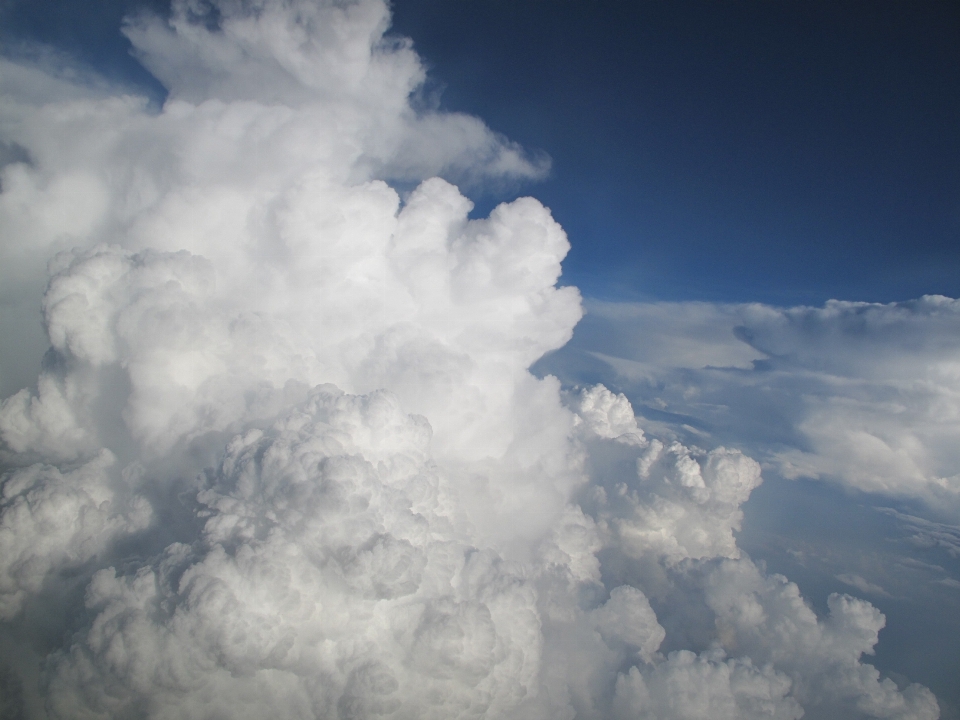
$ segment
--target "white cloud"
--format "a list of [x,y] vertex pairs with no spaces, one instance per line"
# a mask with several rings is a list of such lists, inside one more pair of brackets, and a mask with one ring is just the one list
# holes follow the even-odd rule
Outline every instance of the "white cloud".
[[856,574],[848,573],[842,573],[834,576],[839,580],[845,584],[857,589],[863,593],[870,595],[875,595],[888,596],[889,594],[880,586],[870,582],[861,576]]
[[684,434],[696,429],[702,442],[736,444],[786,477],[810,477],[834,481],[856,489],[896,497],[918,497],[937,505],[958,506],[960,456],[954,438],[960,427],[960,376],[956,359],[960,326],[960,302],[943,297],[929,296],[913,301],[885,305],[831,301],[821,308],[777,308],[760,305],[712,305],[705,303],[620,304],[591,302],[573,345],[553,357],[547,367],[562,370],[586,362],[650,410],[648,426]]
[[[2,286],[40,306],[49,347],[35,387],[15,389],[0,407],[3,470],[0,509],[0,643],[19,649],[10,669],[23,693],[23,712],[47,718],[376,717],[604,718],[799,717],[804,706],[848,717],[935,718],[937,701],[919,685],[900,691],[860,658],[874,647],[883,617],[869,603],[835,596],[829,618],[819,620],[785,579],[765,576],[735,545],[743,503],[760,482],[760,466],[740,451],[645,437],[626,398],[599,385],[565,396],[556,377],[534,378],[529,365],[568,341],[582,313],[578,291],[556,286],[568,239],[543,205],[528,197],[500,205],[485,219],[469,220],[470,202],[437,172],[468,181],[537,176],[544,168],[472,117],[414,110],[408,100],[424,73],[408,42],[384,39],[389,7],[380,0],[223,2],[215,29],[196,3],[178,2],[170,23],[146,15],[125,28],[142,62],[171,90],[164,107],[4,60],[0,139],[25,151],[1,171]],[[753,355],[716,337],[706,352],[685,341],[646,359],[745,364]],[[6,337],[16,338],[25,309],[10,304],[0,319]],[[404,203],[387,181],[420,182]],[[18,342],[10,342],[0,361],[18,357]]]
[[[521,574],[490,550],[479,551],[458,541],[442,506],[443,481],[429,459],[430,428],[422,418],[404,415],[395,399],[382,391],[365,397],[347,396],[328,386],[311,392],[307,400],[263,432],[255,429],[231,441],[217,473],[197,496],[206,518],[202,534],[192,546],[177,544],[167,547],[157,569],[145,567],[133,576],[118,577],[112,567],[94,574],[85,603],[97,618],[68,652],[53,655],[52,703],[65,717],[76,706],[101,707],[114,717],[146,702],[154,715],[206,716],[212,704],[231,717],[270,711],[280,717],[295,717],[309,707],[319,714],[375,714],[378,709],[422,716],[448,716],[472,708],[491,712],[533,691],[540,659],[535,593]],[[171,611],[158,615],[152,610],[158,603]]]
[[618,717],[650,719],[666,717],[690,720],[697,718],[720,718],[732,720],[743,718],[773,718],[777,720],[796,720],[804,715],[804,710],[788,693],[791,686],[790,680],[770,667],[755,668],[749,660],[727,660],[721,650],[697,655],[689,651],[680,651],[673,654],[645,677],[638,668],[632,668],[629,673],[618,678],[615,701]]
[[872,654],[878,633],[885,623],[885,617],[868,602],[845,595],[831,595],[828,600],[830,615],[821,621],[805,603],[796,585],[779,576],[763,577],[750,561],[725,561],[707,576],[707,603],[716,614],[716,623],[723,646],[745,653],[757,664],[769,662],[794,679],[793,696],[815,716],[865,716],[888,718],[937,718],[940,711],[933,694],[921,685],[911,685],[901,693],[891,679],[881,679],[874,667],[860,662],[862,654]]
[[29,598],[40,591],[53,570],[67,570],[82,566],[103,551],[116,536],[143,530],[151,520],[151,508],[143,497],[130,494],[127,480],[111,472],[117,461],[109,450],[102,450],[98,456],[75,469],[63,472],[54,466],[38,464],[8,472],[4,477],[0,523],[0,619],[9,620],[15,617]]

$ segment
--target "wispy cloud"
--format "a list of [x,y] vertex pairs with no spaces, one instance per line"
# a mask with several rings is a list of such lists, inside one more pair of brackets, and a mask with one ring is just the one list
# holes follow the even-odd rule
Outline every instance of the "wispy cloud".
[[889,593],[885,591],[882,587],[868,581],[859,575],[847,573],[843,573],[835,576],[840,581],[866,594],[871,595],[889,596]]

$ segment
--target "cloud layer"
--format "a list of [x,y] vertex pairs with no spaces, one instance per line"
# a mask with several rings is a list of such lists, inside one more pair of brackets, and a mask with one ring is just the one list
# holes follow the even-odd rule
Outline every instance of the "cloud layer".
[[953,520],[960,516],[960,456],[954,439],[960,427],[960,378],[957,360],[960,343],[960,302],[940,296],[927,296],[917,300],[887,304],[830,301],[823,307],[776,308],[762,305],[714,305],[703,303],[621,304],[592,302],[572,344],[542,365],[565,376],[592,374],[628,391],[632,398],[646,407],[645,414],[686,437],[738,445],[787,478],[811,477],[886,496],[919,498],[949,513]]
[[555,377],[535,378],[529,366],[568,341],[582,313],[578,291],[556,285],[569,242],[546,208],[530,197],[504,203],[483,219],[469,219],[472,203],[453,185],[538,177],[547,167],[469,116],[417,109],[410,100],[425,74],[409,42],[385,36],[390,16],[385,2],[223,2],[177,2],[171,19],[137,16],[124,28],[141,61],[170,91],[162,109],[51,64],[4,61],[0,130],[7,152],[0,197],[4,337],[2,367],[23,368],[32,349],[30,314],[42,308],[46,350],[35,385],[11,389],[0,409],[3,469],[0,514],[0,632],[5,712],[40,718],[433,718],[853,718],[936,718],[938,702],[926,688],[884,680],[861,656],[871,653],[885,619],[869,602],[832,595],[829,616],[818,618],[786,577],[765,575],[735,544],[742,504],[761,480],[759,465],[740,451],[645,437],[626,398],[598,385],[566,394]]

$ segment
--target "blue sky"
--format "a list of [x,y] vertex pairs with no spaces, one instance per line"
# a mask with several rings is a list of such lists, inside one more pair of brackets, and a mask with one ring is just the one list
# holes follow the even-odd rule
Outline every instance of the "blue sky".
[[960,295],[960,105],[956,91],[960,84],[960,12],[953,3],[827,2],[532,2],[401,0],[395,4],[395,29],[412,37],[429,63],[444,106],[477,113],[493,127],[528,147],[545,149],[554,161],[549,179],[529,189],[551,208],[574,242],[563,277],[589,294],[606,298],[696,299],[818,304],[829,298],[891,302],[930,293]]
[[[872,662],[902,690],[914,681],[935,691],[943,718],[960,718],[960,473],[960,301],[960,225],[960,8],[947,2],[617,2],[599,0],[394,0],[392,34],[411,38],[429,74],[412,99],[415,110],[471,114],[551,170],[538,180],[530,167],[497,175],[483,155],[477,175],[447,173],[476,205],[469,217],[484,218],[501,202],[529,194],[547,206],[572,243],[559,283],[580,288],[586,313],[569,343],[533,364],[533,373],[558,377],[571,408],[582,388],[600,382],[629,400],[646,434],[694,453],[733,447],[759,462],[765,480],[746,503],[738,543],[764,572],[786,575],[823,619],[831,592],[867,598],[888,619]],[[165,13],[167,2],[10,0],[0,6],[0,37],[5,55],[43,68],[84,66],[153,102],[149,112],[159,115],[168,90],[131,56],[131,44],[117,29],[137,7]],[[45,276],[12,302],[20,277],[11,270],[0,320],[20,334],[0,354],[4,397],[33,382],[49,340],[36,320]],[[402,368],[389,378],[406,404],[420,401],[403,363],[447,373],[436,345],[407,360],[386,334],[382,344]],[[166,181],[167,165],[129,143],[115,154]],[[134,395],[103,433],[136,445],[119,426],[137,424],[130,408],[150,395]],[[610,549],[602,567],[605,588],[614,588],[628,562]],[[669,626],[670,609],[653,580],[637,575],[658,616]],[[179,207],[169,215],[184,226],[184,248],[206,248],[191,232],[199,221]],[[98,386],[104,408],[119,403],[136,379]],[[3,165],[31,164],[35,149],[3,144]],[[402,156],[395,164],[410,173],[395,186],[407,202],[419,177]],[[139,249],[142,238],[121,236],[119,219],[102,232],[125,248]],[[40,377],[77,369],[46,354]],[[228,278],[236,267],[213,241],[210,250]],[[140,36],[162,72],[177,65]],[[36,138],[17,126],[49,158],[58,138]],[[618,458],[612,434],[588,440]],[[43,227],[41,213],[25,213],[21,227]],[[229,186],[210,162],[209,187]],[[72,59],[48,61],[38,42]],[[160,147],[172,137],[163,130],[151,138]],[[157,418],[165,411],[166,394],[159,393]],[[101,237],[80,235],[91,248]],[[483,154],[467,144],[464,157]],[[182,143],[196,140],[187,125]]]

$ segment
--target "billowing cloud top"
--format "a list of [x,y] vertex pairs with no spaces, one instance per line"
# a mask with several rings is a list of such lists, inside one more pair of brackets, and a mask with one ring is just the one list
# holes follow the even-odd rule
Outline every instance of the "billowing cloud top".
[[[936,718],[938,702],[919,684],[900,688],[860,659],[873,648],[885,618],[864,600],[832,595],[829,617],[818,618],[787,579],[763,574],[735,545],[742,504],[760,481],[759,465],[738,451],[646,438],[627,399],[599,385],[565,396],[556,378],[530,375],[531,363],[568,341],[582,313],[578,291],[556,286],[568,240],[547,209],[529,197],[498,206],[486,219],[468,219],[472,204],[446,178],[465,182],[539,176],[546,167],[469,116],[414,109],[410,99],[424,72],[409,42],[385,37],[389,8],[379,0],[177,3],[170,19],[135,17],[124,28],[140,59],[170,90],[162,109],[47,64],[4,61],[0,131],[6,149],[0,198],[5,384],[30,356],[31,313],[41,306],[47,349],[35,386],[12,391],[0,408],[3,471],[0,510],[0,636],[4,713],[41,718],[451,718],[766,718],[833,717]],[[390,183],[420,183],[403,201]]]

